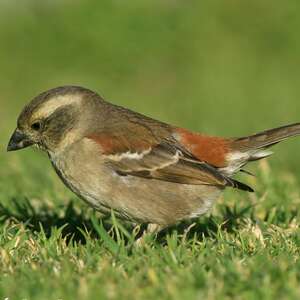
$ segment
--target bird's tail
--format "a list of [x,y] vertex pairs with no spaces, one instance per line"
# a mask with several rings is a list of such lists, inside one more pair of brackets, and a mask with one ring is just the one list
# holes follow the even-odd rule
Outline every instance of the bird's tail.
[[229,162],[228,166],[223,171],[228,174],[233,174],[241,169],[246,163],[264,158],[274,153],[268,148],[290,137],[300,135],[300,123],[296,123],[268,130],[252,135],[244,137],[238,138],[233,139],[230,146],[231,150],[230,153]]
[[256,150],[264,150],[290,137],[300,135],[300,123],[296,123],[288,125],[268,130],[252,135],[245,137],[234,139],[232,145],[232,149],[244,152]]

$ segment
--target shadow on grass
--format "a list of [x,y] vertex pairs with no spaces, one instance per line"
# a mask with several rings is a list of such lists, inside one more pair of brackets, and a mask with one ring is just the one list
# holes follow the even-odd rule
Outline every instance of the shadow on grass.
[[63,226],[62,235],[68,242],[70,239],[85,244],[85,238],[81,231],[89,232],[90,236],[96,238],[97,234],[90,219],[87,216],[86,212],[79,212],[74,206],[71,200],[62,212],[61,209],[57,210],[52,210],[45,205],[38,208],[33,207],[27,198],[23,199],[20,201],[12,197],[9,207],[6,207],[0,203],[0,214],[1,218],[0,222],[4,222],[9,219],[15,222],[23,223],[26,228],[33,232],[39,232],[43,230],[48,238],[50,237],[52,228],[55,227],[59,228]]
[[[86,210],[80,211],[74,207],[73,201],[70,201],[66,207],[61,209],[51,210],[46,205],[38,208],[33,207],[27,198],[20,201],[12,197],[9,208],[0,203],[0,224],[9,219],[13,220],[17,222],[23,223],[26,228],[33,232],[39,232],[43,229],[47,237],[51,237],[51,231],[53,227],[59,228],[63,226],[62,237],[68,241],[72,240],[82,244],[86,244],[86,238],[82,232],[88,232],[89,237],[94,238],[100,238],[91,219],[92,214],[87,214]],[[194,238],[195,233],[200,240],[208,236],[212,237],[217,235],[218,230],[222,229],[231,232],[235,230],[242,224],[245,217],[251,215],[252,206],[248,206],[239,210],[235,207],[231,208],[227,206],[223,206],[221,216],[205,216],[192,221],[182,222],[176,225],[167,228],[161,231],[158,235],[157,239],[161,244],[165,241],[166,235],[174,231],[181,235],[185,234],[187,239]],[[113,226],[109,217],[101,217],[105,230],[110,231]],[[146,229],[146,225],[142,225],[140,231],[136,237],[139,238]],[[126,227],[129,232],[133,231],[133,225],[125,221]],[[186,233],[187,228],[194,222],[195,223],[191,229]]]
[[238,229],[241,225],[245,224],[246,217],[249,218],[254,219],[253,213],[253,204],[239,209],[235,206],[231,207],[225,205],[222,206],[220,215],[216,216],[211,215],[207,216],[203,216],[193,220],[185,221],[173,226],[171,226],[163,230],[159,233],[158,238],[161,241],[165,240],[165,236],[172,231],[176,231],[180,235],[185,235],[187,240],[193,239],[196,234],[198,240],[203,240],[203,237],[216,237],[219,230],[223,230],[228,232],[232,232]]

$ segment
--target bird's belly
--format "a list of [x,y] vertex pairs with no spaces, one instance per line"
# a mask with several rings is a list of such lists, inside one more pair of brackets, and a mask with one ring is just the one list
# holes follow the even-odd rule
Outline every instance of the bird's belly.
[[85,163],[78,164],[78,160],[75,164],[77,168],[74,168],[74,162],[69,164],[67,160],[52,160],[53,165],[57,173],[64,183],[76,194],[96,209],[104,213],[109,213],[112,208],[121,217],[138,222],[154,223],[164,225],[170,225],[182,220],[196,217],[207,212],[221,192],[221,189],[215,186],[203,185],[191,185],[168,182],[159,180],[142,178],[134,176],[120,176],[111,169],[103,164],[99,164],[99,168],[95,168],[93,164]]

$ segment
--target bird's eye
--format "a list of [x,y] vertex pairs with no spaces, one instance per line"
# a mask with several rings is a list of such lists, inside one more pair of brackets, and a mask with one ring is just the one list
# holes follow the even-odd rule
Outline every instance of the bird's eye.
[[32,123],[31,128],[35,131],[39,131],[40,130],[42,126],[41,127],[41,122],[39,121],[35,121],[37,122]]

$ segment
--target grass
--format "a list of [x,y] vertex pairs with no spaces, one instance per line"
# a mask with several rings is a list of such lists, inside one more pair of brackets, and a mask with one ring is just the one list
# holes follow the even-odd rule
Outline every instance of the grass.
[[300,102],[299,27],[299,2],[292,0],[283,4],[279,1],[253,1],[249,2],[229,1],[191,1],[189,5],[179,1],[133,0],[130,4],[120,1],[27,1],[3,0],[0,4],[0,105],[0,164],[0,299],[168,299],[300,299],[299,180],[300,159],[297,155],[300,143],[296,139],[276,148],[277,154],[267,162],[249,167],[257,176],[253,178],[242,175],[240,179],[255,187],[255,195],[229,190],[216,204],[211,214],[164,231],[156,239],[149,237],[141,249],[134,246],[135,232],[133,226],[111,217],[104,219],[65,188],[53,171],[47,158],[32,149],[7,154],[5,150],[9,136],[14,128],[19,111],[28,100],[45,89],[64,84],[80,84],[96,90],[115,103],[123,105],[171,123],[216,135],[239,136],[286,123],[299,121]]
[[[0,209],[0,267],[2,272],[0,284],[0,298],[19,299],[118,299],[196,299],[200,298],[215,299],[299,299],[299,293],[299,209],[299,190],[294,177],[288,173],[283,176],[277,174],[270,180],[270,170],[267,164],[263,162],[258,169],[258,175],[256,184],[258,191],[253,195],[230,191],[225,194],[225,198],[218,202],[212,215],[199,218],[196,222],[183,224],[170,228],[159,234],[158,238],[148,237],[143,247],[137,248],[133,243],[135,238],[132,225],[118,221],[114,217],[103,220],[98,214],[76,199],[61,186],[56,186],[56,179],[52,173],[47,176],[48,184],[43,185],[43,194],[36,199],[34,194],[40,194],[41,186],[39,181],[30,184],[32,188],[21,196],[18,191],[9,193],[9,197],[2,198]],[[32,182],[37,174],[40,180],[44,180],[45,174],[40,170],[40,175],[30,171],[28,176]],[[3,185],[12,186],[12,177],[8,177]]]

